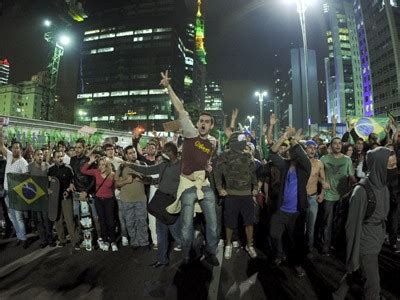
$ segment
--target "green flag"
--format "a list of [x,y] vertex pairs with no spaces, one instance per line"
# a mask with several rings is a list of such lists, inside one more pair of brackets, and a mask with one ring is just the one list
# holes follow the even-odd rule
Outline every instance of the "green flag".
[[48,212],[48,177],[44,176],[35,176],[26,174],[22,174],[8,173],[8,195],[10,203],[10,208],[21,211],[37,211]]

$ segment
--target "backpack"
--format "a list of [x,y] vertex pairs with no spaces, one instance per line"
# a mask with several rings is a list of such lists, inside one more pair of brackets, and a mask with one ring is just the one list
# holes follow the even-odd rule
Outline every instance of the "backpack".
[[348,193],[343,196],[341,200],[338,204],[337,212],[334,219],[334,227],[333,238],[336,242],[335,246],[339,257],[345,258],[346,242],[346,238],[345,227],[347,222],[349,207],[350,200],[354,190],[356,186],[360,186],[364,188],[366,192],[367,196],[367,207],[365,215],[363,221],[364,223],[371,217],[375,210],[376,206],[376,199],[375,195],[367,178],[363,178],[355,185],[352,188]]

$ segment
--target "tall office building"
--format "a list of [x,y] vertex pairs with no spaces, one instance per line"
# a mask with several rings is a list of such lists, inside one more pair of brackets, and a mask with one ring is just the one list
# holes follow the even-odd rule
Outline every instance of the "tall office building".
[[220,130],[223,130],[224,121],[223,102],[223,98],[224,96],[219,83],[215,81],[209,81],[205,86],[205,105],[204,110],[209,113],[214,117],[215,127]]
[[10,71],[10,67],[9,63],[7,59],[2,59],[4,60],[0,60],[0,85],[3,85],[8,84],[9,75]]
[[381,0],[379,1],[360,1],[358,9],[360,9],[363,16],[371,70],[371,74],[373,94],[373,107],[374,115],[379,116],[385,116],[388,111],[400,120],[400,113],[400,17],[400,0]]
[[319,106],[318,87],[316,56],[315,51],[308,49],[307,52],[307,67],[308,83],[309,105],[309,113],[310,121],[307,117],[307,108],[306,91],[305,74],[304,48],[298,49],[291,49],[291,66],[293,106],[293,127],[307,129],[309,124],[320,123],[320,113]]
[[354,0],[353,6],[354,8],[358,39],[361,65],[362,71],[362,77],[363,99],[363,108],[364,116],[370,117],[374,115],[373,106],[373,94],[371,74],[370,61],[368,51],[368,46],[366,36],[364,19],[363,14],[361,8],[361,0]]
[[339,122],[344,122],[347,116],[363,116],[363,95],[361,71],[360,55],[357,30],[354,9],[352,0],[326,0],[323,6],[327,29],[326,33],[329,53],[329,57],[325,59],[326,84],[327,88],[327,108],[328,120],[331,120],[332,115],[336,115]]
[[187,105],[194,99],[188,96],[187,89],[185,95],[185,83],[189,85],[194,79],[190,69],[195,51],[195,42],[192,29],[195,22],[195,12],[189,12],[184,1],[176,0],[161,1],[147,0],[136,0],[128,1],[117,0],[99,4],[97,8],[92,11],[88,8],[90,17],[87,22],[82,45],[76,106],[76,123],[106,128],[125,130],[131,129],[139,125],[143,126],[147,130],[162,130],[162,124],[172,117],[171,103],[165,90],[159,86],[160,76],[160,71],[169,70],[172,78],[172,85],[178,96],[184,99]]

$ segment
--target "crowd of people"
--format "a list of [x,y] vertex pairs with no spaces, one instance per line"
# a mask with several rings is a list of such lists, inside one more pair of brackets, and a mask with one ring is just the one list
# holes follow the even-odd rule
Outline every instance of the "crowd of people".
[[[390,119],[385,138],[380,139],[372,132],[366,141],[358,136],[353,124],[349,124],[347,132],[341,138],[336,136],[336,120],[333,116],[332,138],[326,142],[318,136],[305,137],[301,131],[289,127],[274,141],[273,134],[277,121],[273,113],[268,125],[262,128],[262,140],[257,142],[254,136],[236,125],[238,110],[233,111],[230,126],[225,127],[226,145],[217,145],[219,141],[209,134],[215,122],[209,113],[201,113],[195,127],[184,106],[171,87],[168,72],[162,74],[161,85],[167,89],[172,103],[177,113],[181,130],[171,140],[155,136],[149,139],[144,149],[140,147],[141,132],[135,130],[132,134],[132,144],[122,149],[109,140],[100,145],[90,146],[81,138],[72,145],[66,145],[62,140],[56,146],[33,149],[27,146],[25,155],[20,142],[13,140],[6,146],[0,129],[0,148],[3,158],[1,162],[4,177],[2,204],[4,213],[6,236],[10,236],[13,227],[19,244],[28,249],[27,231],[33,223],[38,232],[41,247],[67,246],[68,241],[77,250],[85,247],[79,217],[79,205],[84,201],[89,202],[95,230],[93,236],[99,249],[105,251],[118,251],[118,247],[153,248],[158,251],[153,267],[158,268],[169,264],[169,250],[182,251],[182,267],[189,267],[196,258],[192,245],[200,230],[205,238],[203,257],[212,267],[220,265],[216,255],[218,244],[224,244],[224,259],[231,259],[234,247],[241,243],[251,259],[266,249],[273,265],[278,267],[284,263],[291,265],[299,278],[307,274],[302,266],[307,256],[310,260],[317,255],[342,257],[349,274],[360,269],[365,279],[365,295],[367,299],[379,299],[380,290],[378,256],[385,241],[393,252],[397,253],[400,185],[397,161],[400,154],[400,132],[394,119]],[[32,175],[57,177],[60,182],[59,211],[54,225],[44,213],[17,211],[9,207],[7,173],[28,173]],[[344,298],[346,287],[341,287],[335,297]],[[150,206],[158,206],[159,214],[149,214]],[[53,224],[56,230],[58,242],[53,234]]]

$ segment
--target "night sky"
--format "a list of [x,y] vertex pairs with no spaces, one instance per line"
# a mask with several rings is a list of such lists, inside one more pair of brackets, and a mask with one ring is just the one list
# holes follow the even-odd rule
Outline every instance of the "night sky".
[[[256,113],[257,102],[253,94],[258,87],[272,92],[273,84],[272,75],[274,68],[279,67],[286,71],[290,68],[290,49],[302,46],[302,41],[299,20],[295,5],[288,0],[204,0],[205,4],[206,26],[206,45],[208,57],[207,75],[212,79],[221,80],[225,97],[225,110],[228,114],[234,107],[239,107],[241,111],[239,119],[245,118],[246,115]],[[62,0],[49,1],[41,0],[5,0],[0,18],[0,58],[8,58],[11,66],[10,83],[16,83],[29,79],[32,75],[46,68],[49,48],[43,37],[45,30],[42,26],[42,20],[46,17],[54,17],[60,14]],[[78,38],[71,49],[66,50],[61,63],[58,88],[62,103],[69,107],[74,102],[79,64],[79,42]],[[322,4],[316,1],[306,12],[307,31],[309,48],[316,50],[319,67],[318,74],[320,80],[324,80],[323,59],[327,54],[322,8]],[[196,0],[184,0],[189,4],[194,5]],[[74,30],[79,37],[79,30],[75,26]],[[67,17],[65,22],[73,23]]]

